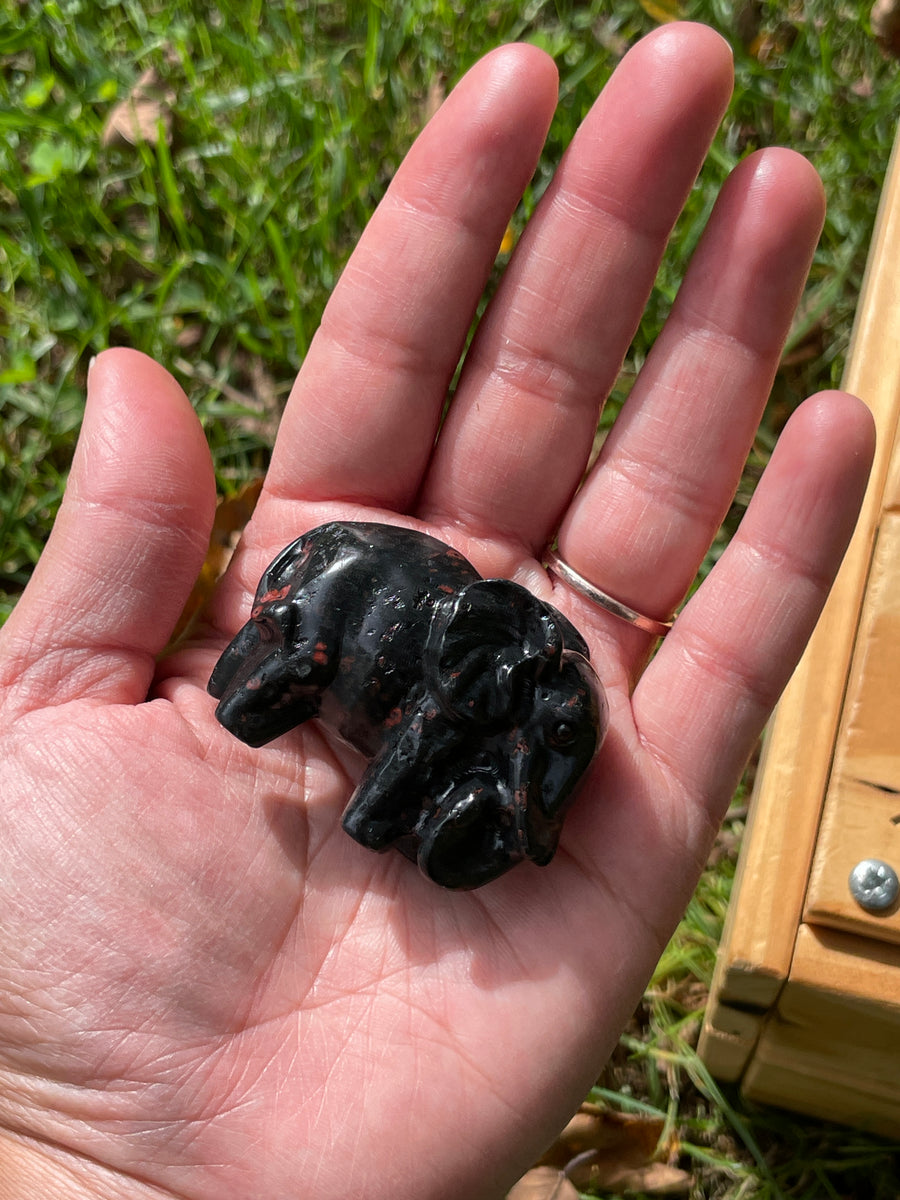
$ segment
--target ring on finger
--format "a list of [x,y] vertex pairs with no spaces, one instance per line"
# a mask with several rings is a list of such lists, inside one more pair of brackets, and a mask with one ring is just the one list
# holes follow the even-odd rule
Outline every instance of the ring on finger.
[[674,617],[664,622],[641,613],[611,596],[583,577],[564,561],[556,551],[548,549],[543,558],[544,566],[592,602],[618,618],[658,638],[663,637],[668,633],[674,622]]

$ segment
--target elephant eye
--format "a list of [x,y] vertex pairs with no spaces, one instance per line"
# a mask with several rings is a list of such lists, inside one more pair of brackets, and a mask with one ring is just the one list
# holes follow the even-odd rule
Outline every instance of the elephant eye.
[[554,723],[549,734],[549,740],[552,745],[561,748],[570,746],[576,739],[578,730],[575,725],[570,722],[561,720]]

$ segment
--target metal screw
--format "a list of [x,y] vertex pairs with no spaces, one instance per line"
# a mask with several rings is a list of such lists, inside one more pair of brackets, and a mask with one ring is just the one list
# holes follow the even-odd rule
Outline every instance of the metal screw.
[[892,907],[900,894],[900,879],[894,869],[887,863],[877,859],[869,858],[861,861],[854,868],[849,877],[849,884],[852,895],[859,905],[865,910],[872,913],[883,912]]

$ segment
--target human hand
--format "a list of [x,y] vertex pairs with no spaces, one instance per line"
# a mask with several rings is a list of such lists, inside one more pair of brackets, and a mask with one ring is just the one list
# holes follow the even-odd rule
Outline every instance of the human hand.
[[[872,454],[871,420],[859,402],[836,392],[812,398],[792,416],[737,535],[648,665],[648,638],[546,576],[539,556],[558,528],[562,557],[608,593],[661,618],[682,600],[729,504],[774,374],[822,220],[822,190],[810,166],[790,152],[770,150],[743,161],[725,188],[664,330],[584,487],[576,495],[603,401],[635,329],[665,243],[727,102],[732,75],[727,47],[709,29],[678,24],[658,30],[629,54],[583,125],[515,253],[472,347],[449,416],[434,446],[443,400],[503,230],[535,163],[557,99],[553,62],[527,45],[499,49],[470,71],[410,152],[337,286],[286,409],[263,495],[198,640],[158,663],[205,552],[214,503],[210,458],[194,415],[172,377],[146,358],[122,349],[101,355],[90,375],[85,420],[65,499],[47,549],[0,642],[4,870],[0,876],[0,1156],[8,1195],[229,1198],[497,1196],[550,1140],[598,1074],[686,903],[743,766],[810,633],[851,532]],[[611,729],[547,868],[525,865],[474,893],[442,892],[397,854],[374,856],[342,834],[340,816],[362,764],[313,723],[253,751],[217,725],[205,686],[216,657],[246,616],[259,574],[285,542],[327,519],[396,521],[427,529],[462,551],[483,575],[513,577],[566,612],[585,636],[611,701]]]

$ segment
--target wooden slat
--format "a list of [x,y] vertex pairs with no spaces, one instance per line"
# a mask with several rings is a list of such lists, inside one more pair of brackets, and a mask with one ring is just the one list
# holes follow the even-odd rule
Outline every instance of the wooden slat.
[[737,887],[726,928],[714,1000],[765,1007],[773,1004],[788,973],[801,915],[873,545],[881,510],[900,401],[900,176],[896,141],[883,192],[845,374],[844,386],[862,398],[873,411],[879,433],[875,464],[857,530],[824,612],[808,648],[783,697],[769,731],[741,859]]
[[832,1063],[808,1031],[806,1044],[798,1043],[795,1028],[773,1017],[767,1022],[766,1031],[745,1073],[741,1091],[750,1100],[790,1109],[823,1119],[843,1122],[889,1138],[896,1138],[900,1132],[900,1093],[889,1083],[873,1084],[866,1072],[871,1065],[868,1054]]
[[828,929],[800,925],[790,975],[774,1012],[767,1016],[743,1080],[743,1091],[748,1098],[859,1126],[893,1137],[900,1133],[900,947]]
[[763,1017],[719,1003],[708,1009],[701,1033],[701,1054],[704,1062],[714,1076],[725,1082],[735,1082],[740,1078],[758,1040],[763,1025]]
[[804,1025],[812,1029],[820,1041],[879,1048],[884,1054],[883,1071],[900,1089],[900,946],[831,929],[803,924],[799,928],[789,980],[779,999],[778,1012],[783,1019],[796,1026]]
[[832,771],[813,863],[803,920],[856,931],[864,936],[900,942],[900,904],[883,913],[868,913],[856,903],[847,884],[851,870],[864,858],[887,860],[900,874],[900,512],[885,512],[878,535]]

